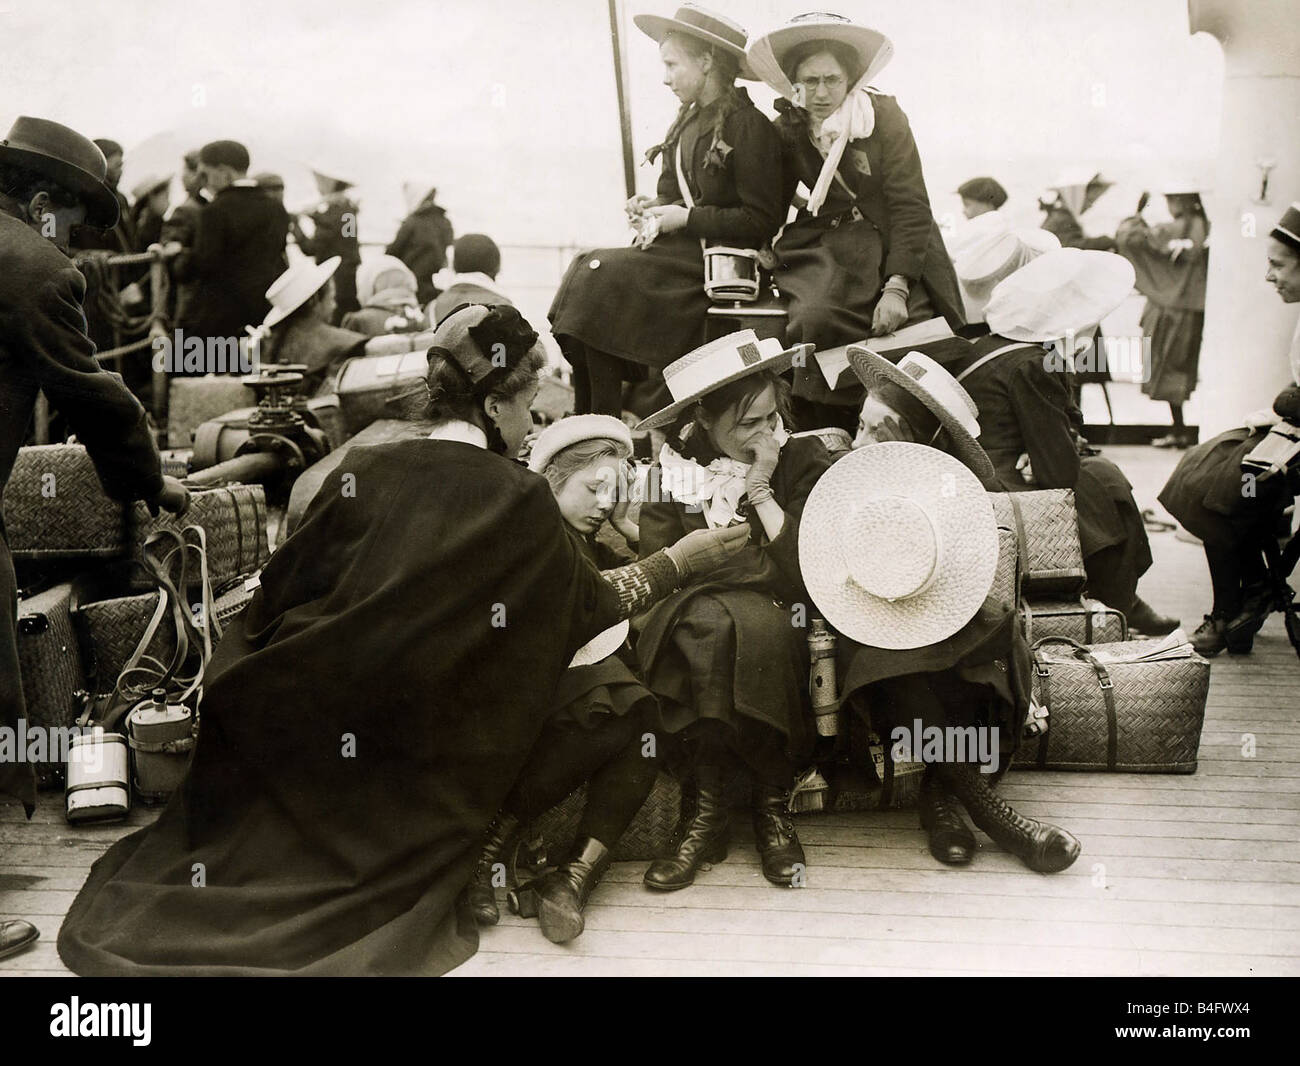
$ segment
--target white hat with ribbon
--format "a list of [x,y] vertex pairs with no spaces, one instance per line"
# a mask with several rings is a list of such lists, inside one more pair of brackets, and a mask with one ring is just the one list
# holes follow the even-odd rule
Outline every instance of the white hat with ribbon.
[[1092,328],[1120,305],[1134,288],[1135,272],[1131,263],[1121,255],[1101,251],[1063,248],[1043,254],[1018,270],[996,286],[986,306],[986,320],[992,332],[1016,341],[1049,342]]
[[666,366],[663,371],[664,381],[674,402],[638,423],[637,430],[661,427],[671,423],[704,396],[727,384],[754,373],[765,371],[780,373],[790,368],[797,356],[807,361],[814,346],[801,344],[788,349],[776,338],[759,339],[753,330],[746,329],[730,334],[705,344]]
[[342,259],[336,255],[319,264],[304,260],[293,265],[276,279],[267,290],[265,296],[272,306],[263,321],[263,327],[270,328],[285,319],[310,299],[328,282],[340,265]]
[[998,531],[991,500],[977,477],[959,461],[937,449],[916,443],[888,442],[850,452],[823,473],[806,501],[799,529],[799,566],[806,586],[819,611],[840,633],[859,643],[883,649],[906,649],[930,646],[955,634],[974,618],[992,588],[999,557]]

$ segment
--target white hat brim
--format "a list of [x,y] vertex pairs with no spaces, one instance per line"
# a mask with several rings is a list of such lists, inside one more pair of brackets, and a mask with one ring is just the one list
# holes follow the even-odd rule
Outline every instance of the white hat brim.
[[[843,635],[866,646],[895,650],[926,647],[952,637],[974,618],[992,589],[999,558],[997,523],[989,495],[969,468],[938,449],[914,443],[888,442],[856,450],[841,458],[822,475],[808,496],[800,523],[798,543],[801,574],[812,599],[822,616]],[[884,495],[905,496],[923,505],[935,525],[942,545],[942,557],[932,585],[916,595],[891,602],[866,591],[851,580],[843,556],[842,518],[861,501]]]
[[585,414],[568,416],[558,420],[543,430],[534,441],[528,464],[533,473],[542,473],[556,454],[575,444],[590,440],[608,440],[620,446],[625,452],[624,458],[632,456],[634,446],[630,429],[621,420],[608,415]]
[[761,358],[749,366],[719,378],[708,386],[667,406],[643,420],[635,427],[637,431],[657,428],[671,423],[704,396],[730,383],[755,373],[769,371],[779,374],[791,368],[796,357],[802,352],[805,362],[811,357],[813,349],[812,344],[799,344],[766,358]]
[[745,48],[736,45],[732,42],[692,25],[670,17],[648,14],[638,14],[633,17],[634,25],[658,44],[670,33],[681,33],[692,36],[727,52],[737,59],[739,66],[738,77],[744,80],[755,81],[760,80],[749,64]]
[[[334,256],[310,268],[300,264],[292,269],[302,273],[305,269],[314,270],[315,276],[311,278],[310,290],[306,287],[294,298],[293,302],[280,306],[273,306],[264,319],[262,325],[266,327],[272,327],[285,319],[315,295],[335,273],[341,263],[341,257]],[[271,299],[268,289],[267,299]]]
[[[1062,248],[1042,254],[1011,274],[994,288],[985,307],[985,317],[991,332],[1015,341],[1041,343],[1051,342],[1093,328],[1123,303],[1134,288],[1136,277],[1132,264],[1123,256],[1110,252],[1072,248]],[[1086,267],[1088,284],[1085,292],[1079,292],[1075,282]],[[1054,274],[1059,280],[1052,285]]]
[[843,44],[853,49],[858,56],[863,72],[857,84],[863,86],[888,64],[894,53],[894,45],[884,33],[857,24],[835,21],[815,22],[809,21],[780,27],[751,40],[748,49],[749,64],[757,76],[782,96],[790,98],[793,88],[783,69],[784,59],[791,50],[809,41],[828,40]]

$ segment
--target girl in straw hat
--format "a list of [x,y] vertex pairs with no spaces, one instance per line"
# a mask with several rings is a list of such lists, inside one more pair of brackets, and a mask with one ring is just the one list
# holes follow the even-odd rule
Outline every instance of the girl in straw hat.
[[748,546],[705,583],[667,598],[641,621],[637,649],[649,688],[657,695],[679,775],[687,779],[688,808],[677,854],[653,863],[644,874],[647,887],[668,891],[690,886],[700,866],[726,857],[729,833],[723,786],[734,766],[751,782],[753,824],[764,877],[778,885],[790,886],[806,861],[785,807],[795,768],[812,746],[808,693],[807,606],[797,561],[800,514],[811,487],[830,464],[825,448],[818,438],[789,438],[783,425],[787,391],[777,376],[808,354],[743,330],[700,348],[665,368],[665,382],[675,402],[644,421],[640,428],[672,426],[652,475],[661,490],[640,511],[641,555],[652,553],[692,530],[735,526],[748,532]]
[[[654,726],[655,699],[634,673],[636,658],[627,640],[627,621],[604,632],[579,651],[563,675],[553,701],[558,710],[552,715],[489,831],[470,891],[470,903],[479,924],[496,924],[499,914],[492,883],[493,866],[506,860],[516,832],[587,782],[586,804],[571,851],[558,869],[523,885],[509,895],[512,909],[526,917],[538,917],[543,933],[554,942],[566,942],[582,932],[585,902],[609,865],[612,851],[650,792],[658,770],[657,759],[644,753],[642,735]],[[548,480],[574,549],[602,571],[634,562],[638,531],[628,516],[629,502],[627,461],[632,453],[632,438],[626,424],[609,416],[585,415],[561,419],[543,431],[533,445],[528,466]],[[596,536],[607,521],[629,547],[618,549]]]
[[682,105],[663,141],[648,151],[647,161],[662,160],[655,199],[636,195],[627,204],[628,215],[643,234],[658,234],[640,247],[597,249],[574,258],[549,311],[554,333],[574,371],[576,410],[616,415],[622,411],[622,381],[645,377],[645,367],[661,369],[703,337],[709,300],[704,290],[704,267],[701,243],[758,249],[778,231],[783,214],[780,143],[771,124],[735,84],[736,77],[753,79],[745,60],[746,33],[742,27],[697,5],[685,4],[672,18],[638,14],[635,24],[658,44],[667,84]]
[[[884,34],[834,14],[804,14],[752,42],[748,51],[751,67],[781,96],[776,105],[785,161],[787,203],[794,197],[799,181],[810,191],[807,203],[785,228],[774,249],[780,262],[774,277],[788,302],[787,340],[827,349],[893,331],[907,323],[943,316],[954,329],[963,323],[961,295],[929,201],[918,151],[906,117],[894,98],[868,89],[868,84],[893,56],[893,46]],[[852,432],[862,391],[854,387],[845,393],[830,391],[816,366],[795,369],[793,394],[800,425],[836,425]]]
[[[961,816],[961,806],[998,844],[1041,873],[1067,868],[1078,854],[1078,842],[1064,830],[1019,816],[991,787],[1009,766],[1029,704],[1030,656],[1016,613],[1014,538],[999,536],[987,490],[998,488],[992,465],[978,443],[977,408],[959,384],[924,353],[910,352],[896,366],[862,346],[849,347],[850,363],[866,389],[856,450],[833,468],[810,498],[800,552],[804,575],[818,608],[843,636],[839,648],[842,699],[853,712],[865,715],[880,735],[906,741],[906,758],[925,761],[919,813],[936,860],[962,866],[973,859],[976,841]],[[922,738],[954,727],[987,740],[960,750],[930,750]]]
[[1164,635],[1177,627],[1178,619],[1162,617],[1138,595],[1138,581],[1153,562],[1146,530],[1129,481],[1112,461],[1086,452],[1081,441],[1082,416],[1071,398],[1071,370],[1076,342],[1124,300],[1133,287],[1133,268],[1118,254],[1059,248],[1043,253],[996,285],[986,307],[987,324],[966,331],[979,336],[965,352],[948,352],[938,360],[959,379],[981,411],[981,444],[992,461],[1004,492],[1039,488],[1073,488],[1089,595],[1124,613],[1131,628],[1148,635]]

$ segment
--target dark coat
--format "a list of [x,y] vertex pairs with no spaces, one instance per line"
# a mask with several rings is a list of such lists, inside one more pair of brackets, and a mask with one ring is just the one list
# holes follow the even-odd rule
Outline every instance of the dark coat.
[[[117,376],[102,369],[96,361],[82,310],[85,286],[82,276],[55,246],[15,218],[0,212],[0,502],[18,452],[31,425],[38,392],[44,394],[87,448],[106,493],[121,501],[154,497],[162,487],[159,456],[143,408]],[[15,727],[24,706],[18,671],[15,625],[17,595],[13,567],[0,521],[0,727]],[[0,764],[0,793],[14,794],[30,805],[35,799],[30,764]]]
[[232,185],[221,191],[200,213],[197,237],[183,280],[192,279],[197,283],[184,321],[178,324],[188,334],[211,337],[244,337],[246,327],[260,324],[270,307],[264,293],[283,270],[289,220],[283,206],[253,185]]
[[[869,137],[847,144],[838,173],[853,195],[835,180],[817,218],[803,211],[785,229],[775,249],[782,264],[774,276],[788,303],[787,341],[829,348],[863,340],[871,334],[872,320],[883,283],[897,273],[912,282],[909,306],[911,320],[943,316],[954,329],[964,324],[963,303],[955,273],[931,208],[918,150],[905,115],[893,97],[872,92],[876,126]],[[789,203],[799,182],[813,188],[824,162],[799,111],[784,107],[777,122],[784,150],[784,194]],[[861,387],[832,393],[815,363],[795,371],[795,395],[811,401],[855,404],[861,402]]]
[[[675,593],[638,618],[637,651],[649,689],[660,697],[665,726],[675,734],[703,718],[714,718],[738,728],[740,718],[756,720],[780,732],[791,755],[803,754],[811,740],[808,686],[807,629],[794,625],[793,605],[805,604],[805,616],[812,612],[799,568],[798,549],[799,521],[809,493],[831,461],[820,439],[795,437],[786,442],[771,481],[773,495],[788,517],[778,538],[768,541],[757,515],[750,515],[751,543],[701,583]],[[702,511],[690,511],[665,493],[663,500],[644,504],[640,514],[640,556],[644,558],[707,524]],[[687,456],[705,464],[717,456],[702,451]]]
[[276,326],[271,339],[263,348],[262,357],[265,361],[306,365],[307,369],[304,375],[304,391],[310,395],[323,385],[331,392],[334,377],[347,359],[363,355],[369,336],[351,329],[332,326],[315,318],[295,316]]
[[302,251],[320,263],[334,256],[340,257],[341,262],[334,275],[336,313],[348,313],[358,309],[355,277],[356,269],[361,260],[357,223],[358,205],[343,193],[336,193],[327,198],[306,216],[314,223],[314,235],[309,238],[295,228],[296,239]]
[[1114,251],[1116,242],[1110,236],[1087,237],[1080,223],[1070,210],[1057,204],[1048,210],[1040,227],[1056,235],[1063,247],[1091,250]]
[[[325,481],[300,526],[270,560],[255,599],[227,631],[211,663],[202,709],[202,731],[187,778],[156,824],[119,841],[94,865],[58,936],[61,959],[82,975],[437,975],[474,954],[478,932],[461,896],[479,856],[484,830],[503,802],[552,710],[556,685],[576,649],[619,618],[617,597],[569,538],[546,481],[512,462],[469,444],[421,439],[354,450]],[[191,888],[195,862],[206,864],[207,888]]]
[[[570,337],[596,350],[640,365],[661,368],[703,343],[709,299],[705,292],[701,244],[759,248],[777,232],[783,215],[779,137],[769,120],[756,109],[743,90],[736,90],[741,104],[725,118],[718,148],[714,150],[711,121],[706,127],[697,116],[687,121],[680,134],[683,167],[694,201],[685,229],[658,237],[648,248],[604,248],[577,255],[567,272],[548,313],[553,330],[563,346]],[[676,173],[673,146],[664,150],[656,197],[659,204],[685,204]]]
[[433,275],[446,266],[446,255],[454,240],[454,229],[443,208],[435,203],[425,203],[412,212],[402,223],[394,239],[384,251],[403,261],[416,276],[418,301],[423,305],[434,299],[437,291],[433,283]]
[[[1049,371],[1044,362],[1048,354],[1040,344],[1027,344],[985,363],[960,381],[979,408],[980,443],[991,459],[1005,491],[1070,487],[1075,493],[1080,539],[1091,595],[1122,612],[1132,607],[1138,580],[1152,563],[1148,537],[1129,482],[1115,464],[1100,456],[1081,457],[1076,428],[1082,421],[1071,399],[1067,373]],[[959,375],[983,356],[1014,342],[994,334],[973,341],[968,353],[935,356],[953,375]],[[1021,454],[1029,454],[1033,483],[1027,482],[1015,466]]]
[[178,242],[183,248],[171,262],[171,271],[174,282],[174,306],[171,319],[178,324],[188,321],[188,308],[198,284],[193,278],[191,263],[197,238],[199,215],[208,202],[194,197],[190,197],[173,209],[169,217],[164,221],[161,234],[162,243]]

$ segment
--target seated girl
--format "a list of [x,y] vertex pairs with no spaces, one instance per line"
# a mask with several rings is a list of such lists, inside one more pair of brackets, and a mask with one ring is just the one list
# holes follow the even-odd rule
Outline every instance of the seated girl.
[[429,322],[418,301],[416,278],[408,266],[396,257],[385,255],[362,262],[356,271],[356,290],[360,308],[343,315],[340,325],[344,328],[372,336],[423,331],[429,327]]
[[649,888],[672,891],[692,884],[700,865],[726,858],[729,820],[722,787],[733,765],[741,766],[752,783],[753,824],[764,876],[775,884],[791,886],[806,862],[785,806],[796,766],[811,748],[805,595],[797,561],[799,516],[809,492],[830,461],[818,438],[789,438],[782,422],[788,396],[777,375],[808,356],[808,346],[783,351],[779,340],[759,340],[748,329],[714,341],[665,367],[665,383],[676,401],[643,422],[639,428],[673,426],[656,467],[660,492],[642,506],[640,555],[646,557],[691,531],[736,525],[748,533],[749,544],[702,584],[662,602],[638,621],[637,651],[649,689],[656,693],[687,802],[677,854],[652,863],[644,877]]
[[[927,450],[887,461],[882,454],[850,481],[839,510],[846,514],[862,493],[884,494],[892,507],[899,495],[912,501],[904,510],[934,508],[918,537],[902,535],[898,521],[889,522],[864,548],[868,586],[918,548],[929,528],[948,533],[953,543],[930,561],[929,579],[913,588],[851,590],[843,570],[818,578],[805,562],[805,576],[819,608],[842,635],[838,655],[843,703],[855,713],[867,714],[879,735],[892,737],[899,726],[911,736],[919,719],[922,730],[958,728],[992,731],[983,749],[995,757],[980,770],[976,745],[927,761],[920,799],[920,817],[935,859],[956,866],[972,860],[976,841],[960,815],[961,805],[993,840],[1039,873],[1066,869],[1078,855],[1079,843],[1065,830],[1021,816],[991,789],[1008,767],[1026,717],[1030,688],[1030,655],[1016,615],[1015,592],[992,587],[999,552],[996,526],[984,490],[999,491],[992,463],[974,439],[979,432],[975,405],[957,382],[929,357],[912,351],[896,365],[862,347],[851,346],[850,364],[866,388],[855,449],[868,449],[886,440],[925,444]],[[817,545],[811,524],[803,546],[815,558]],[[936,460],[925,452],[940,450],[962,465]],[[911,758],[920,758],[921,739],[912,735]],[[833,476],[849,477],[840,470],[856,453],[835,466]],[[837,536],[842,545],[853,541],[849,530]]]

